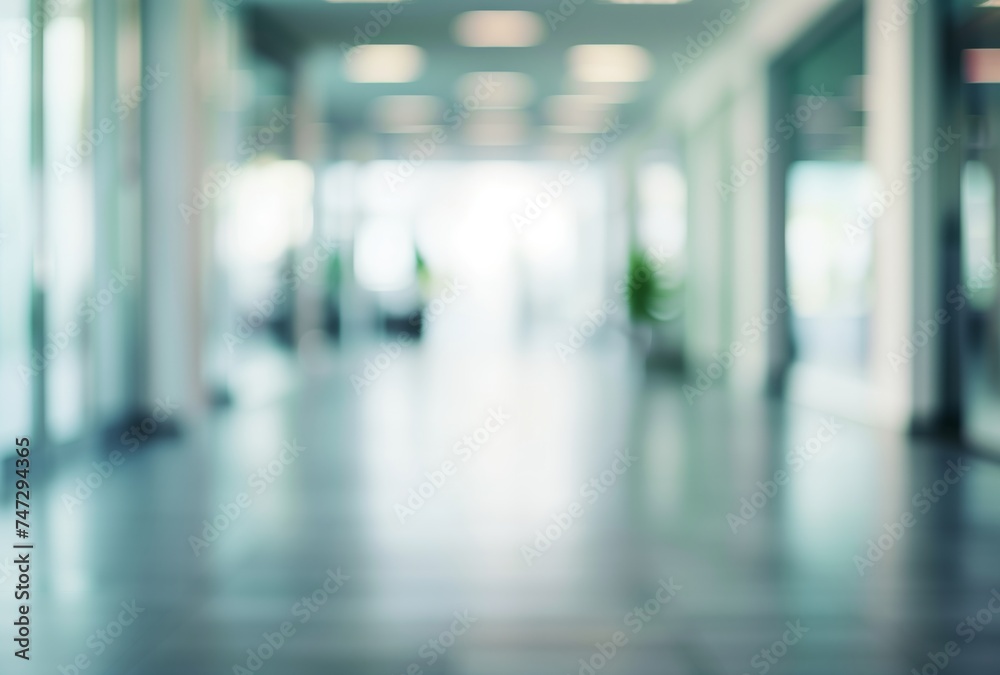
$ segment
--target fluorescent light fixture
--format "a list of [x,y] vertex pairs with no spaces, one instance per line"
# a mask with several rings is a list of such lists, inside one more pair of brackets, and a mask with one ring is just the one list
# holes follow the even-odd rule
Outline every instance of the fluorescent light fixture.
[[425,52],[415,45],[367,45],[358,47],[353,51],[350,59],[344,62],[344,71],[346,79],[353,82],[366,83],[401,83],[414,81],[422,74],[425,62]]
[[462,76],[456,84],[455,91],[458,102],[468,109],[500,109],[525,107],[533,98],[535,91],[533,81],[528,75],[518,72],[471,72]]
[[965,82],[979,84],[991,84],[1000,83],[1000,49],[968,49],[963,51],[963,55],[965,75]]
[[638,82],[648,79],[652,70],[652,59],[648,51],[641,47],[627,44],[611,45],[602,45],[595,44],[573,46],[566,55],[571,74],[576,80],[584,82]]
[[442,123],[445,105],[442,100],[434,96],[412,95],[381,96],[373,101],[370,109],[372,122],[375,129],[384,133],[421,133]]
[[606,99],[597,95],[575,94],[577,95],[558,95],[548,97],[543,104],[543,111],[547,119],[554,125],[558,127],[585,128],[590,129],[596,127],[599,131],[613,104]]
[[539,44],[544,36],[544,25],[540,16],[534,12],[502,10],[500,11],[471,11],[458,15],[453,24],[453,35],[459,44],[470,47],[527,47]]

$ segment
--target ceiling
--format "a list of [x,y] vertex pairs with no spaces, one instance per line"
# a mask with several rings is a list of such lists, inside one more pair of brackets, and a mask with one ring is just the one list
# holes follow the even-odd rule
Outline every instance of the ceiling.
[[[460,105],[461,95],[456,92],[456,83],[469,72],[513,71],[526,74],[533,83],[534,94],[517,115],[528,123],[525,144],[537,145],[540,140],[566,136],[569,143],[579,143],[587,134],[554,132],[581,131],[554,124],[549,96],[575,93],[612,94],[614,98],[631,87],[631,101],[610,106],[604,112],[609,119],[617,115],[633,130],[648,122],[663,91],[681,74],[672,57],[726,10],[731,11],[738,26],[745,0],[697,0],[675,5],[626,5],[587,0],[578,5],[572,0],[509,0],[480,2],[465,0],[413,0],[403,3],[384,27],[372,24],[374,11],[385,20],[387,3],[347,3],[318,0],[247,0],[254,43],[259,51],[287,64],[300,64],[313,98],[320,103],[325,121],[343,133],[380,131],[371,114],[376,98],[389,95],[419,95],[439,97],[446,106]],[[566,51],[579,44],[629,44],[643,46],[654,59],[649,79],[630,85],[584,84],[569,76]],[[544,20],[541,43],[523,48],[468,47],[457,44],[452,27],[457,16],[469,10],[525,10],[535,12]],[[413,44],[426,52],[424,70],[416,81],[401,83],[360,83],[348,81],[344,74],[345,51],[360,43],[358,36],[367,27],[375,36],[371,44]],[[448,142],[463,143],[464,136],[455,134]]]

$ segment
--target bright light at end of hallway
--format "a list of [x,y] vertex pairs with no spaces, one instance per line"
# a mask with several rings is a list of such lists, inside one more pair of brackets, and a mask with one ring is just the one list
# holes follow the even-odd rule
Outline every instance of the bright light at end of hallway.
[[231,264],[260,263],[273,263],[281,259],[289,249],[302,244],[310,238],[313,224],[312,204],[313,186],[313,172],[306,163],[295,160],[261,161],[247,167],[235,178],[231,192],[225,200],[222,234],[226,246],[222,248],[223,258]]
[[360,284],[369,290],[392,291],[406,289],[416,278],[416,259],[411,230],[398,220],[387,218],[371,220],[360,228],[356,236],[355,247],[355,274]]

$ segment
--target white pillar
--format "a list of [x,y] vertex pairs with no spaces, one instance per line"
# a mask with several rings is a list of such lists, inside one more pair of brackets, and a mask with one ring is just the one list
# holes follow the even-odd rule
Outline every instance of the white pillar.
[[[770,333],[758,339],[743,333],[743,327],[749,321],[760,316],[773,302],[776,296],[769,270],[774,263],[769,245],[769,217],[768,210],[770,162],[780,162],[778,157],[769,155],[768,164],[747,179],[746,184],[735,189],[729,198],[732,222],[732,269],[729,277],[732,296],[729,343],[738,342],[747,351],[734,361],[731,376],[734,385],[742,389],[763,392],[768,384],[769,344],[773,337]],[[731,159],[732,166],[738,166],[750,157],[749,153],[766,147],[774,124],[769,119],[767,70],[759,69],[747,82],[745,88],[734,97],[731,120],[733,153]],[[731,183],[731,167],[726,166],[720,180],[724,183]],[[774,333],[779,333],[780,322],[774,328]]]
[[[940,231],[942,220],[936,196],[940,163],[933,165],[913,182],[907,172],[908,161],[932,146],[937,132],[935,58],[939,28],[935,26],[934,2],[904,2],[900,0],[868,0],[866,7],[866,158],[875,178],[874,188],[884,192],[902,184],[899,197],[874,224],[874,246],[875,292],[872,331],[872,374],[878,418],[893,426],[903,427],[935,416],[940,404],[938,374],[944,340],[932,340],[904,363],[890,362],[889,353],[900,354],[903,341],[913,336],[918,321],[930,319],[940,307]],[[949,151],[962,152],[956,143]]]
[[724,143],[728,138],[725,128],[726,113],[721,113],[688,136],[685,149],[685,161],[689,182],[689,205],[685,296],[685,356],[691,367],[698,368],[708,363],[716,352],[723,348],[725,323],[724,310],[729,297],[724,282],[730,271],[722,269],[726,260],[724,234],[724,204],[718,193],[717,184],[723,173]]
[[200,409],[203,403],[201,364],[202,331],[201,228],[209,210],[194,215],[187,223],[181,215],[180,205],[189,203],[202,178],[203,112],[201,37],[204,5],[196,0],[147,0],[143,5],[144,66],[167,72],[163,81],[150,91],[143,107],[143,163],[144,361],[147,365],[143,388],[147,406],[158,398],[171,397],[185,415]]

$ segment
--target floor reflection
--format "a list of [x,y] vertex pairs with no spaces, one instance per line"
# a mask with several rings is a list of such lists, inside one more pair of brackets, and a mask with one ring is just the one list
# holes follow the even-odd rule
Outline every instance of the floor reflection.
[[[151,673],[256,672],[311,673],[751,673],[910,673],[953,640],[962,646],[947,666],[950,673],[986,673],[1000,654],[997,625],[985,624],[969,643],[955,634],[962,620],[987,606],[997,579],[1000,468],[984,459],[962,458],[971,469],[859,574],[858,557],[913,505],[913,496],[942,477],[959,455],[947,445],[913,441],[779,403],[711,392],[690,405],[668,375],[644,374],[624,340],[607,339],[565,365],[538,348],[452,353],[447,359],[431,344],[408,349],[358,396],[349,380],[376,346],[362,345],[349,353],[315,350],[308,370],[285,363],[290,394],[269,400],[249,399],[195,427],[182,440],[152,443],[119,466],[71,510],[64,503],[102,460],[97,455],[63,470],[47,492],[41,553],[50,580],[35,610],[46,644],[38,655],[40,672]],[[133,599],[145,611],[98,654],[93,638]],[[322,591],[325,580],[339,574],[347,579],[334,592]],[[295,442],[305,450],[282,462],[282,445]],[[624,469],[618,452],[636,459]],[[89,667],[69,667],[82,654]]]

